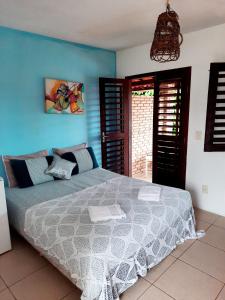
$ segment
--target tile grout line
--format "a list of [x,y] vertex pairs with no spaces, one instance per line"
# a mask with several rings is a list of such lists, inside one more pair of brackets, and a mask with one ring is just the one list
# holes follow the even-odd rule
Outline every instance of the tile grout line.
[[195,221],[196,221],[197,224],[197,221],[205,223],[206,223],[210,226],[204,231],[207,231],[213,224],[214,226],[214,221],[213,223],[211,222],[206,221],[200,218],[200,220],[197,216]]
[[61,298],[60,299],[60,300],[64,300],[65,298],[71,294],[73,293],[71,292],[70,292]]
[[[170,267],[172,267],[173,263],[174,265],[177,260],[178,260],[182,261],[178,258],[180,257],[197,241],[195,240],[182,254],[178,257],[173,256],[171,251],[170,255],[175,259],[170,266],[165,269],[165,271],[163,271],[163,272],[157,279],[152,282],[148,281],[144,276],[143,279],[149,283],[150,285],[151,283],[151,286],[146,289],[137,299],[137,300],[141,297],[142,297],[145,292],[153,285],[154,286],[158,288],[158,287],[154,285],[156,282],[157,281],[161,278],[164,273],[167,272]],[[147,271],[149,272],[152,270],[150,269]],[[168,293],[167,295],[171,297]],[[165,293],[165,291],[161,290],[162,291]],[[174,251],[176,249],[175,247]]]
[[161,291],[171,298],[175,300],[177,300],[175,298],[160,288],[156,286],[153,284],[153,286]]
[[43,266],[32,272],[19,280],[18,280],[11,285],[7,285],[8,288],[11,288],[18,283],[22,281],[30,276],[31,276],[35,273],[43,269],[49,267],[46,265],[44,266]]
[[[178,257],[176,257],[171,254],[175,259],[170,266],[166,268],[160,276],[152,283],[147,280],[143,278],[150,286],[145,289],[144,290],[142,294],[136,299],[138,299],[144,295],[151,286],[153,286],[157,288],[166,294],[173,299],[175,299],[164,291],[159,288],[160,287],[155,286],[156,281],[157,281],[161,278],[164,273],[168,271],[168,270],[177,260],[182,262],[205,274],[213,278],[219,282],[223,283],[223,285],[221,289],[215,299],[216,299],[220,296],[219,295],[225,286],[225,283],[223,282],[211,275],[180,259],[181,256],[185,253],[195,244],[197,240],[214,248],[223,251],[225,251],[212,245],[202,241],[199,240],[201,239],[197,239]],[[12,298],[17,299],[16,297],[11,290],[12,287],[21,281],[25,280],[27,278],[37,272],[38,272],[43,269],[48,267],[48,265],[46,264],[36,270],[32,272],[28,275],[24,277],[12,284],[13,285],[8,286],[0,274],[0,277],[5,284],[6,288],[2,291],[8,289],[10,293],[14,297]],[[225,228],[215,225],[215,223],[218,219],[217,217],[213,223],[205,222],[207,223],[211,225],[207,228],[206,232],[213,226],[224,229]],[[72,293],[72,291],[69,292],[69,293],[62,298],[62,300]]]
[[217,281],[223,284],[224,286],[225,283],[219,279],[215,278],[214,276],[207,273],[208,272],[203,271],[192,265],[191,264],[184,261],[180,259],[178,259],[179,261],[184,263],[189,266],[192,267],[200,272],[205,274],[206,275],[210,276],[211,277]]
[[[147,291],[147,290],[151,288],[151,286],[153,286],[157,288],[159,288],[155,286],[154,283],[159,280],[159,279],[172,265],[176,262],[177,258],[173,257],[174,258],[175,258],[174,262],[172,262],[172,263],[169,267],[168,266],[165,270],[155,281],[151,282],[147,280],[143,277],[144,280],[147,281],[150,285],[144,292],[144,293],[139,296],[136,300],[140,299],[140,297],[142,297]],[[169,296],[172,297],[166,293],[165,292],[161,290],[163,292]],[[151,272],[151,269],[149,269],[148,272]],[[171,298],[175,300],[177,299]]]
[[209,221],[204,219],[204,218],[199,217],[195,215],[195,220],[197,220],[204,223],[210,224],[211,225],[209,226],[214,225],[218,218],[217,218],[213,221]]
[[4,294],[7,290],[8,291],[10,295],[11,295],[14,300],[18,300],[14,294],[12,292],[9,287],[6,287],[6,288],[1,291],[0,292],[0,296],[3,292]]
[[150,283],[153,285],[154,285],[155,282],[158,281],[165,272],[169,270],[168,269],[177,261],[177,258],[173,257],[174,258],[176,259],[171,263],[171,265],[166,268],[165,271],[163,271],[161,275],[155,280],[151,283],[151,282],[147,281]]
[[70,291],[70,292],[58,300],[63,300],[64,299],[73,293],[73,291]]
[[[200,238],[199,241],[205,244],[207,244],[219,250],[221,250],[225,252],[225,249],[222,249],[215,246],[209,243],[204,241]],[[207,231],[214,226],[215,227],[220,228],[218,229],[223,229],[225,234],[225,228],[212,224],[211,224],[207,230],[205,232],[207,235]]]
[[[183,251],[179,257],[172,256],[175,257],[177,259],[178,259],[188,250],[195,244],[198,239],[195,239],[193,243],[189,246],[188,247],[188,248]],[[176,249],[177,248],[173,249],[176,250]],[[181,243],[181,245],[182,245],[182,244]],[[178,244],[178,246],[179,246],[179,245]],[[172,255],[172,254],[171,253],[171,255]]]
[[[180,259],[182,255],[188,251],[196,242],[196,241],[200,241],[202,239],[196,239],[182,254],[178,257],[173,256],[171,252],[170,256],[171,254],[175,259],[173,263],[167,268],[163,272],[155,281],[151,282],[145,279],[147,281],[152,285],[146,290],[145,291],[142,295],[137,298],[138,299],[142,296],[143,296],[146,291],[152,286],[156,287],[157,288],[173,299],[176,300],[175,298],[174,298],[166,292],[155,285],[156,282],[162,277],[164,273],[168,271],[168,269],[174,265],[177,260],[178,260],[203,273],[211,277],[217,281],[223,284],[222,288],[221,289],[217,295],[215,299],[216,300],[221,292],[225,286],[225,283],[211,275],[203,271]],[[215,223],[217,219],[213,223],[205,222],[211,225],[205,230],[206,234],[207,232],[212,226],[217,226],[213,224]],[[225,251],[221,249],[216,247],[212,246],[213,247],[219,250],[223,251]],[[203,242],[201,243],[207,244],[211,246],[211,245],[207,243]],[[217,227],[219,227],[218,225]]]
[[[214,215],[216,215],[216,218],[215,221],[213,222],[214,225],[215,223],[221,216],[217,214],[214,214]],[[213,213],[212,213],[213,214]],[[224,218],[225,218],[225,217]]]
[[4,284],[5,286],[5,287],[1,292],[8,288],[8,287],[5,281],[1,275],[0,273],[0,278]]
[[[147,281],[150,285],[147,289],[145,289],[143,293],[134,300],[136,300],[140,299],[145,293],[146,291],[147,293],[147,290],[151,288],[152,284]],[[145,279],[145,281],[146,281],[146,280]]]
[[225,287],[225,283],[224,285],[219,292],[216,297],[215,300],[217,300],[220,294]]
[[[137,297],[136,300],[140,299],[140,297],[142,297],[147,290],[152,286],[152,284],[145,280],[149,285],[150,283],[150,286],[149,286],[144,290],[142,294]],[[140,279],[140,276],[137,281],[137,283]],[[142,277],[141,276],[141,278],[142,278]],[[132,287],[132,286],[131,285],[131,287]]]
[[[215,224],[211,224],[214,226],[221,229],[225,230],[225,227],[217,225],[214,223]],[[225,217],[224,216],[224,218],[225,218]]]
[[[180,257],[192,247],[196,242],[197,241],[201,240],[200,239],[196,239],[182,254],[178,257],[173,256],[175,259],[175,261],[160,275],[157,280],[156,280],[151,284],[166,294],[173,299],[175,300],[177,300],[163,290],[156,286],[155,285],[156,282],[162,277],[164,273],[168,271],[168,269],[174,265],[177,260],[178,260],[186,264],[203,273],[213,278],[219,282],[223,283],[224,284],[221,289],[217,295],[215,299],[216,300],[223,288],[224,288],[225,284],[225,283],[224,283],[211,275],[193,266],[192,265],[185,262],[180,259]],[[212,224],[210,224],[206,231],[212,226],[214,225]]]
[[[218,250],[225,252],[225,249],[222,249],[217,247],[213,245],[208,243],[209,242],[204,242],[201,237],[199,240],[200,242],[208,245]],[[213,226],[214,226],[214,225],[213,224]]]
[[9,291],[12,296],[15,300],[19,300],[18,299],[13,293],[9,287],[8,289]]
[[208,223],[210,224],[209,227],[204,231],[207,232],[213,225],[214,227],[214,223]]
[[208,242],[204,241],[202,241],[198,240],[203,244],[208,245],[214,248],[223,252],[225,252],[225,249],[222,249],[217,247],[213,245]]

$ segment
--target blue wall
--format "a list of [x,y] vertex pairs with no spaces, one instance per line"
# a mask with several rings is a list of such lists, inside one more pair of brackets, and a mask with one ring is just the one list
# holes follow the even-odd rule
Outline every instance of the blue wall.
[[[115,77],[116,71],[115,52],[86,46],[15,30],[0,27],[0,155],[5,154],[17,155],[45,149],[49,150],[53,147],[62,147],[72,145],[86,141],[93,146],[99,160],[100,158],[100,134],[98,77]],[[44,113],[44,77],[49,78],[55,78],[79,81],[84,83],[85,91],[85,97],[86,113],[80,116],[68,115],[52,115]],[[5,176],[2,165],[0,163],[0,176]]]

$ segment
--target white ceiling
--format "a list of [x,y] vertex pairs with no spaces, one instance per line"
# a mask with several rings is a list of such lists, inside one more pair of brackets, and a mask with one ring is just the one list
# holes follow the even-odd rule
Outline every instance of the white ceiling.
[[[0,0],[0,25],[41,34],[66,40],[109,49],[120,49],[132,46],[143,44],[151,41],[154,33],[157,17],[165,8],[165,0]],[[220,24],[225,22],[225,0],[171,0],[171,5],[179,15],[182,32],[185,33]]]

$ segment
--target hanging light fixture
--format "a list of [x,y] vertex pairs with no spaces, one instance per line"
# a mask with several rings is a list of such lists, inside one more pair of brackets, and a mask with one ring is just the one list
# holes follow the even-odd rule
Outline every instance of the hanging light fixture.
[[154,36],[154,40],[153,40],[150,52],[150,57],[151,59],[161,63],[164,62],[175,61],[179,59],[180,53],[180,46],[183,41],[183,37],[180,31],[180,26],[178,20],[179,18],[176,12],[170,8],[169,0],[167,0],[167,4],[165,12],[159,15]]

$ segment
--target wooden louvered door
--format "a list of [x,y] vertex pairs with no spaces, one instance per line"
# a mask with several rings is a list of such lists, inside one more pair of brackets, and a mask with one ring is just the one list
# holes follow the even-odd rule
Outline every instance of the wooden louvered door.
[[190,78],[191,68],[184,68],[180,69],[158,72],[155,77],[154,88],[154,97],[153,148],[153,182],[174,187],[185,188],[186,163],[187,143],[188,126],[189,106],[190,84]]
[[100,78],[100,107],[101,117],[102,161],[102,167],[108,170],[121,174],[129,176],[130,152],[131,150],[129,146],[129,125],[130,107],[131,89],[129,80],[125,79]]

